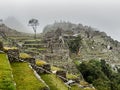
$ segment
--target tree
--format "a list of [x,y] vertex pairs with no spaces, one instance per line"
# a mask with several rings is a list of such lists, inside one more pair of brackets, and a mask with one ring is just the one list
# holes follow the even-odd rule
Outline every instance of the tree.
[[103,69],[101,69],[108,78],[110,79],[112,75],[112,71],[110,65],[109,67],[109,63],[108,65],[105,60],[101,60],[101,68]]
[[35,34],[34,38],[36,39],[36,31],[37,27],[39,24],[38,20],[36,19],[30,19],[28,23],[33,29]]
[[81,43],[82,45],[81,38],[82,37],[78,36],[73,39],[69,40],[68,45],[69,48],[72,53],[74,53],[78,54],[80,47]]

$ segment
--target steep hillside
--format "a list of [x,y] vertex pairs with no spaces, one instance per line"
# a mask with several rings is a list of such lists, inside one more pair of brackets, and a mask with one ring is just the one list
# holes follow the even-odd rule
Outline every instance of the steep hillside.
[[[119,65],[120,63],[120,43],[118,41],[114,40],[109,36],[107,36],[107,34],[103,32],[97,31],[97,30],[93,28],[88,26],[84,26],[81,24],[74,24],[67,22],[60,22],[58,23],[54,23],[53,25],[49,25],[45,27],[43,32],[45,33],[44,37],[47,42],[49,42],[50,41],[52,43],[51,46],[53,45],[52,50],[53,48],[53,51],[57,50],[59,53],[59,49],[60,48],[56,47],[56,42],[58,42],[60,46],[60,41],[62,44],[62,45],[61,49],[68,50],[68,49],[70,50],[70,42],[74,42],[72,43],[71,44],[71,45],[73,49],[77,48],[75,46],[74,40],[75,42],[76,37],[80,36],[80,38],[81,38],[79,42],[80,42],[79,46],[77,51],[78,51],[76,55],[74,52],[69,52],[69,54],[73,60],[73,61],[77,62],[76,61],[80,62],[93,59],[99,59],[99,60],[103,59],[107,61],[112,66]],[[51,37],[51,40],[50,39]]]
[[29,35],[29,34],[21,32],[19,32],[15,30],[10,28],[4,24],[0,24],[0,31],[1,33],[5,33],[6,36],[24,36]]
[[26,27],[16,18],[14,16],[10,16],[4,19],[4,23],[9,27],[17,30],[20,32],[27,32],[28,31]]

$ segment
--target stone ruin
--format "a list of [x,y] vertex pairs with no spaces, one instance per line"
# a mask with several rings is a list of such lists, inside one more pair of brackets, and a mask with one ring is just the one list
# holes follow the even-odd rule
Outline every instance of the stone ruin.
[[20,55],[19,50],[20,49],[14,49],[10,48],[12,49],[4,49],[4,51],[8,56],[8,60],[9,58],[10,63],[13,62],[29,62],[31,66],[32,66],[34,70],[37,70],[35,71],[39,74],[46,73],[50,73],[51,72],[51,68],[50,64],[46,64],[42,66],[41,67],[36,65],[35,58],[31,57],[23,58],[19,57],[19,53]]
[[77,36],[74,36],[74,33],[70,32],[70,33],[67,31],[62,30],[64,29],[59,28],[54,31],[49,32],[45,33],[44,37],[43,39],[45,43],[46,41],[47,47],[47,52],[43,54],[44,56],[43,55],[43,60],[44,60],[49,63],[56,66],[64,69],[68,71],[68,72],[77,73],[78,73],[78,71],[74,63],[73,63],[71,58],[70,57],[70,53],[69,48],[67,43],[69,39],[70,40],[71,40],[75,38]]
[[51,68],[50,64],[46,64],[42,66],[32,65],[34,64],[31,65],[34,70],[39,74],[46,74],[47,72],[47,74],[51,73]]
[[27,58],[20,58],[21,60],[31,63],[29,64],[34,64],[35,66],[35,58],[31,57]]
[[51,72],[51,65],[49,64],[45,64],[41,67],[44,69],[50,72]]
[[3,42],[0,41],[0,50],[3,50]]
[[19,50],[17,49],[7,49],[9,50],[4,50],[6,54],[7,53],[9,61],[12,62],[20,62],[19,55]]
[[56,75],[57,75],[65,82],[67,82],[66,75],[66,71],[60,70],[59,69],[56,73]]

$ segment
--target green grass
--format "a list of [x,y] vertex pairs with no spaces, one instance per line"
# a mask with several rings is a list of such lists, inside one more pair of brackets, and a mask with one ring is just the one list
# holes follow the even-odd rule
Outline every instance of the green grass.
[[9,62],[6,56],[6,54],[0,54],[0,90],[15,90],[15,88],[12,76],[11,77],[12,73],[12,70],[10,66]]
[[16,47],[4,47],[4,50],[15,50],[19,48]]
[[76,85],[72,85],[71,88],[71,90],[85,90],[87,89],[78,88],[80,87]]
[[29,44],[23,44],[26,46],[44,46],[44,44],[36,44],[33,43]]
[[25,42],[37,42],[42,40],[40,39],[35,39],[37,40],[31,39],[32,40],[28,39],[30,40],[25,40]]
[[17,90],[43,90],[43,88],[47,87],[44,85],[46,84],[44,84],[36,78],[34,74],[32,69],[29,68],[28,63],[18,62],[14,63],[11,63],[11,64],[13,71],[14,78],[17,85],[16,86]]
[[68,79],[74,79],[78,78],[78,75],[75,75],[67,73],[66,76]]
[[97,90],[89,87],[83,88],[81,88],[76,84],[72,85],[71,84],[71,89],[69,90]]
[[47,50],[47,48],[43,48],[45,47],[37,49],[41,51]]
[[37,48],[26,48],[29,50],[37,50]]
[[32,58],[29,54],[25,53],[20,53],[19,57],[21,58],[25,58],[23,59],[28,58]]
[[40,60],[36,60],[36,65],[38,66],[42,66],[48,63],[44,62],[46,61]]
[[63,69],[58,67],[52,66],[51,65],[51,70],[54,71],[63,70]]
[[75,65],[79,66],[80,64],[81,63],[77,60],[74,61]]
[[62,80],[60,78],[53,74],[42,74],[41,76],[42,78],[50,88],[50,90],[68,90],[67,86],[66,86]]

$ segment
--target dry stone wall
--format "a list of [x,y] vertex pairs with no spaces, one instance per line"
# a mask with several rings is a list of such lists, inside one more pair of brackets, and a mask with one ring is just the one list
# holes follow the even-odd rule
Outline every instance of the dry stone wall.
[[30,63],[35,65],[35,58],[30,57],[32,58],[20,58],[23,60]]
[[3,50],[7,53],[9,61],[12,62],[19,62],[20,61],[19,56],[19,50],[17,49],[11,49],[7,50]]
[[0,50],[3,50],[3,42],[0,41]]
[[34,64],[31,65],[34,70],[37,70],[35,71],[39,74],[42,74],[51,73],[51,68],[50,64],[47,64],[40,67],[36,65],[32,65]]

